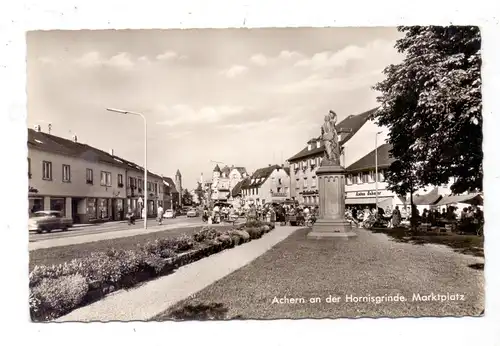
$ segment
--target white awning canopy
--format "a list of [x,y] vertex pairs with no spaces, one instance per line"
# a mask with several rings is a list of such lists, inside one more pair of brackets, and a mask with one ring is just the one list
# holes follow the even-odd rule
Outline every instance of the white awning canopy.
[[437,204],[436,202],[436,206],[446,205],[458,203],[481,205],[483,204],[483,198],[481,193],[471,193],[473,194],[460,195],[456,195],[444,196]]

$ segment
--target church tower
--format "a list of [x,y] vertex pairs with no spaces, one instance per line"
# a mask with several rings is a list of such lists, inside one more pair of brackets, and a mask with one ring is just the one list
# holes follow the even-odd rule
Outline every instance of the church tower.
[[179,170],[178,169],[175,175],[175,182],[176,190],[178,191],[179,201],[178,199],[179,206],[182,206],[182,178],[181,174]]

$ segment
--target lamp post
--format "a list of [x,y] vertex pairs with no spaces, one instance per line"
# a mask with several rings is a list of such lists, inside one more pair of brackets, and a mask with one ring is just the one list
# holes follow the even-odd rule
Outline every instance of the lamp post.
[[376,211],[378,214],[378,135],[382,133],[381,131],[380,131],[375,134],[375,178],[376,206]]
[[145,212],[144,219],[144,229],[147,229],[147,216],[148,198],[147,193],[148,195],[147,184],[147,120],[144,115],[140,113],[117,109],[111,108],[107,108],[108,111],[117,113],[134,115],[142,117],[144,124],[144,185],[143,189],[144,193],[144,208]]

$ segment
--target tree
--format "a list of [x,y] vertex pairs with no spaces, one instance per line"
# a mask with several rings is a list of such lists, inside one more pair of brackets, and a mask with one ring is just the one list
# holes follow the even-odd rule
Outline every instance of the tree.
[[205,194],[201,183],[199,182],[198,181],[198,185],[196,189],[195,190],[195,194],[197,195],[199,203],[202,205],[204,205]]
[[389,167],[387,180],[390,189],[401,194],[412,192],[419,186],[442,185],[454,179],[451,189],[455,193],[482,190],[483,168],[482,138],[481,63],[480,49],[481,41],[479,27],[451,26],[446,27],[428,26],[398,27],[405,36],[397,41],[395,47],[399,52],[405,55],[402,63],[384,68],[385,79],[373,88],[382,94],[377,98],[381,105],[374,116],[379,125],[389,127],[389,142],[392,146],[391,154],[396,161]]
[[193,204],[193,200],[191,195],[189,191],[186,189],[184,189],[182,193],[182,205],[190,206]]

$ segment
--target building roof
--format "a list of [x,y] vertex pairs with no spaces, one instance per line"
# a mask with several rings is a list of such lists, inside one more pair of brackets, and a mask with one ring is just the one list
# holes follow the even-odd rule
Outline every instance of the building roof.
[[[342,129],[348,129],[352,131],[348,133],[341,133],[340,136],[341,136],[339,144],[341,146],[354,136],[368,120],[373,113],[378,109],[378,107],[357,115],[351,115],[344,119],[338,124],[337,123],[337,128]],[[313,147],[310,151],[307,146],[305,147],[299,152],[287,160],[291,162],[299,160],[312,156],[324,153],[324,144],[320,140],[320,147]],[[320,139],[320,137],[316,137],[309,140],[307,143],[314,143]]]
[[258,187],[262,185],[264,183],[274,170],[280,169],[284,169],[287,174],[289,174],[289,168],[287,173],[287,169],[280,165],[270,165],[270,166],[258,169],[253,173],[251,177],[248,178],[249,182],[245,184],[242,185],[242,188],[249,188]]
[[179,170],[180,169],[177,169],[176,176],[181,176],[181,174]]
[[[128,169],[134,169],[143,172],[144,170],[141,166],[117,156],[108,153],[104,151],[86,144],[67,139],[43,132],[38,132],[32,129],[28,129],[28,145],[39,150],[50,152],[82,159],[87,161],[100,162]],[[148,174],[156,178],[160,178],[162,177],[149,171]]]
[[164,185],[168,186],[170,193],[177,193],[176,186],[173,180],[169,177],[163,177],[163,181]]
[[229,176],[229,174],[231,170],[231,168],[226,165],[226,166],[221,169],[221,173],[223,173],[227,176]]
[[233,196],[237,196],[242,193],[241,192],[242,185],[244,184],[245,179],[244,179],[240,181],[232,188],[231,195]]
[[[368,154],[352,164],[346,168],[346,171],[351,172],[370,170],[375,168],[375,149]],[[392,162],[394,162],[394,158],[391,157],[390,152],[391,146],[387,143],[378,147],[377,154],[377,161],[378,168],[385,168],[389,167]]]
[[217,163],[213,170],[213,172],[219,172],[220,174],[221,170],[220,168]]
[[246,168],[244,167],[233,167],[230,169],[236,169],[241,175],[248,174]]

